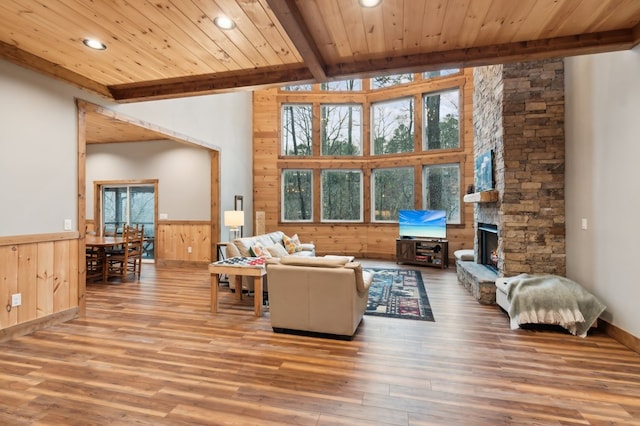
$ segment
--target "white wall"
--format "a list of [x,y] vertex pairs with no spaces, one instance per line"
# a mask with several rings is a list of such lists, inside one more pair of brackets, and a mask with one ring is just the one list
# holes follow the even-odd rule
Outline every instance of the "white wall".
[[46,233],[64,231],[64,219],[71,219],[77,228],[77,154],[76,107],[65,86],[52,80],[46,80],[33,73],[0,60],[0,236]]
[[158,179],[158,213],[168,214],[168,220],[210,220],[210,155],[208,150],[166,140],[163,141],[104,144],[87,145],[86,170],[87,183],[86,194],[86,218],[94,219],[94,190],[93,181]]
[[[638,162],[640,154],[640,46],[630,51],[566,58],[566,215],[567,237],[567,276],[582,284],[601,299],[608,307],[604,317],[614,325],[636,336],[640,336],[640,276],[635,262],[640,262],[640,228],[638,219],[640,215],[640,166]],[[586,218],[588,230],[581,230],[581,218]]]
[[[117,110],[130,116],[201,141],[208,146],[218,146],[221,151],[221,211],[232,209],[234,195],[244,195],[245,211],[252,211],[252,94],[247,92],[117,105],[64,83],[54,80],[0,59],[0,236],[7,236],[59,232],[63,230],[64,219],[73,219],[73,229],[77,230],[77,119],[75,98],[79,98]],[[248,217],[245,235],[253,231]],[[221,238],[226,239],[227,229],[221,228]]]

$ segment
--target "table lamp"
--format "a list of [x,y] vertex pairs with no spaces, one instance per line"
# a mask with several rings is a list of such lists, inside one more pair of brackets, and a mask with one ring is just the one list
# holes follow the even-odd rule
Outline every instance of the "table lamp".
[[244,212],[240,210],[236,210],[232,211],[224,211],[224,225],[230,228],[229,234],[231,242],[240,237],[240,227],[244,225]]

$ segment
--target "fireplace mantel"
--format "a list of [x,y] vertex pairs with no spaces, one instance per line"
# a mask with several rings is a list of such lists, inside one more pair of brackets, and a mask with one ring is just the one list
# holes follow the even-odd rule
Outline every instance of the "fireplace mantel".
[[488,190],[486,191],[478,192],[465,195],[463,199],[465,203],[488,203],[497,202],[499,198],[499,194],[497,190]]

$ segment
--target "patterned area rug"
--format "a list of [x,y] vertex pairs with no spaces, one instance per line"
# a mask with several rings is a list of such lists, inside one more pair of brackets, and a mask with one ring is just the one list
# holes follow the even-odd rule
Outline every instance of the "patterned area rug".
[[428,321],[435,321],[432,312],[420,272],[416,270],[382,269],[369,269],[365,269],[374,274],[373,282],[369,290],[369,297],[366,315],[370,315]]

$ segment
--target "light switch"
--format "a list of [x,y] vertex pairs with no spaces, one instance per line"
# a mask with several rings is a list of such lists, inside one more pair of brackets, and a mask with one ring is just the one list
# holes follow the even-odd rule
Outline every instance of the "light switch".
[[64,222],[64,231],[71,231],[72,229],[72,220],[70,219],[65,219]]
[[586,230],[588,229],[588,225],[587,218],[582,218],[581,221],[581,228],[582,230]]

